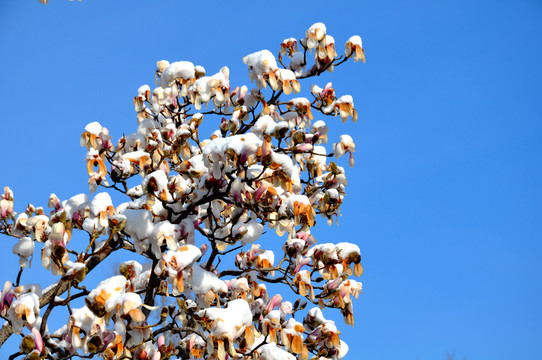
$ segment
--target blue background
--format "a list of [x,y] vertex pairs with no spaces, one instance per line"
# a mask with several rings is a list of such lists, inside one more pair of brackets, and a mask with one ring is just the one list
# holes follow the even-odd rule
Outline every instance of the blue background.
[[[79,136],[88,122],[99,121],[116,138],[137,129],[132,99],[141,84],[153,85],[156,60],[188,60],[204,66],[211,75],[225,65],[230,67],[232,87],[250,83],[241,57],[265,47],[276,54],[284,37],[303,37],[306,29],[317,20],[325,23],[340,52],[349,36],[362,35],[368,63],[364,64],[347,63],[332,74],[301,84],[305,91],[313,81],[322,86],[331,79],[338,94],[352,94],[360,118],[357,124],[331,119],[331,143],[346,132],[356,141],[356,167],[347,171],[349,182],[339,227],[322,224],[314,233],[318,241],[352,241],[362,247],[364,292],[355,303],[355,328],[347,327],[337,318],[352,359],[445,359],[448,353],[458,359],[542,359],[541,183],[542,87],[542,1],[425,0],[399,1],[274,1],[200,2],[194,5],[179,1],[51,0],[47,6],[31,1],[2,1],[0,5],[0,147],[1,151],[0,186],[9,185],[15,193],[15,207],[21,212],[29,202],[46,207],[51,191],[63,199],[88,190],[83,149],[79,147]],[[2,237],[2,279],[15,279],[18,259],[10,253],[15,239]],[[40,281],[43,272],[37,249],[33,277],[23,273],[23,282]],[[15,352],[17,345],[13,340],[0,349],[0,355]],[[113,266],[101,268],[102,276],[111,275]]]

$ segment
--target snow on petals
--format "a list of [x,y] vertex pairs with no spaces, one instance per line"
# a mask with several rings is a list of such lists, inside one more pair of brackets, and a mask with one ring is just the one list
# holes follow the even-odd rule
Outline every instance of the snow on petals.
[[169,87],[174,80],[178,80],[181,84],[181,95],[186,97],[187,91],[187,87],[191,85],[195,81],[196,73],[193,63],[186,61],[179,61],[170,64],[163,70],[160,83],[161,87],[164,88]]
[[211,351],[214,352],[216,343],[217,358],[223,360],[227,357],[225,355],[226,350],[230,356],[235,357],[237,354],[233,344],[233,342],[243,334],[248,344],[252,344],[254,340],[253,335],[252,314],[248,302],[243,299],[237,299],[229,302],[226,308],[208,308],[204,310],[200,310],[197,314],[201,321],[211,324],[210,333],[208,340],[208,348],[211,347]]
[[354,61],[359,63],[360,59],[364,64],[366,60],[364,52],[362,45],[362,40],[360,36],[356,35],[351,37],[350,37],[347,41],[345,45],[345,56],[347,57],[354,56]]
[[340,142],[333,144],[333,148],[334,154],[337,159],[347,153],[349,154],[349,164],[352,168],[354,165],[354,161],[353,152],[355,152],[355,144],[352,138],[348,135],[340,135]]
[[119,275],[107,279],[100,282],[98,286],[89,293],[85,300],[87,307],[97,316],[101,317],[114,308],[117,301],[117,297],[125,292],[127,281],[125,277],[121,275]]
[[256,85],[260,88],[266,88],[266,79],[274,90],[278,89],[277,77],[274,72],[278,69],[274,55],[268,50],[262,50],[248,55],[243,58],[243,62],[247,65],[249,73],[249,77],[251,81],[256,80]]
[[192,245],[183,245],[175,251],[168,251],[162,255],[160,262],[157,265],[154,270],[155,274],[160,275],[165,274],[173,283],[173,294],[178,295],[184,291],[184,279],[183,270],[188,267],[192,266],[202,255],[200,249]]
[[23,237],[14,245],[13,249],[13,253],[19,256],[19,263],[22,268],[26,267],[29,263],[29,259],[32,255],[34,250],[34,243],[31,238],[27,237]]
[[30,328],[37,326],[41,321],[39,313],[39,297],[34,293],[30,292],[22,295],[12,302],[7,314],[14,331],[16,334],[20,334],[24,325],[26,325]]

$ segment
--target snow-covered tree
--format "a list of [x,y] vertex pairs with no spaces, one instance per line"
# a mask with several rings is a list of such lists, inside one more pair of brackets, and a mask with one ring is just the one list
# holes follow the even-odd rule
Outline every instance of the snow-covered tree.
[[[353,100],[349,95],[338,96],[331,83],[306,87],[306,97],[297,97],[306,81],[334,68],[348,60],[365,61],[361,38],[355,35],[346,41],[344,55],[337,56],[334,38],[327,33],[324,23],[313,24],[302,39],[288,38],[281,43],[277,58],[267,49],[243,57],[253,86],[231,86],[227,66],[210,76],[204,68],[187,61],[157,61],[156,87],[140,86],[134,99],[138,130],[114,141],[106,128],[95,122],[87,125],[80,139],[85,149],[91,196],[80,194],[63,201],[52,193],[47,210],[30,204],[25,211],[14,212],[14,195],[7,186],[0,199],[0,233],[15,238],[12,252],[20,257],[20,269],[15,283],[6,282],[0,296],[0,316],[6,321],[0,331],[0,346],[13,334],[21,334],[20,350],[11,358],[60,359],[102,357],[106,359],[308,359],[342,359],[349,350],[334,321],[325,318],[326,308],[338,308],[347,324],[353,325],[353,300],[361,291],[361,283],[349,277],[362,275],[360,250],[356,244],[318,242],[310,232],[321,218],[331,225],[339,215],[347,181],[344,169],[332,160],[348,154],[350,167],[354,165],[354,143],[350,135],[341,135],[337,143],[327,145],[329,128],[324,119],[358,120]],[[37,247],[41,249],[41,264],[58,279],[48,286],[18,283]],[[90,287],[86,278],[100,263],[111,260],[117,252],[132,254],[133,260],[122,262],[117,274]],[[282,245],[279,255],[268,248],[261,234],[274,231]],[[64,327],[51,329],[48,320],[62,309],[68,309]],[[217,130],[211,134],[200,134],[201,122],[216,122]],[[98,188],[120,193],[126,201],[115,205],[109,193]],[[69,242],[74,235],[83,239],[81,249]],[[272,294],[278,283],[287,294]]]

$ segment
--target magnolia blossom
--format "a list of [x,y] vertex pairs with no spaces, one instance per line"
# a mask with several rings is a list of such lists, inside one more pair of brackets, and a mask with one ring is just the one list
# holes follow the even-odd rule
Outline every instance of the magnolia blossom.
[[228,303],[227,308],[223,309],[217,308],[209,308],[198,313],[198,316],[203,322],[212,324],[210,329],[211,333],[208,344],[213,350],[216,342],[217,350],[217,359],[224,360],[227,352],[230,356],[235,357],[237,353],[233,344],[238,337],[243,336],[250,346],[254,341],[252,323],[252,315],[249,305],[245,300],[237,299]]
[[13,249],[13,253],[20,256],[19,261],[21,267],[23,268],[27,266],[29,262],[29,258],[32,256],[34,249],[34,243],[31,238],[27,237],[23,237],[14,245]]
[[162,258],[160,262],[154,270],[157,275],[167,275],[170,280],[173,284],[173,294],[178,295],[184,291],[184,279],[183,270],[190,267],[195,261],[201,257],[202,253],[197,247],[190,245],[185,245],[174,251],[170,251],[166,253],[162,254]]
[[85,132],[81,135],[80,142],[81,146],[87,147],[87,150],[94,149],[99,151],[105,149],[110,149],[112,146],[111,137],[107,128],[101,126],[99,122],[92,122],[85,127]]
[[266,87],[267,80],[273,89],[277,89],[277,78],[274,71],[278,70],[276,61],[272,53],[268,50],[263,50],[248,55],[243,58],[243,62],[248,66],[250,80],[252,81],[256,80],[256,83],[259,88]]
[[345,56],[349,57],[353,55],[354,57],[354,61],[357,62],[361,60],[364,64],[365,62],[365,56],[364,51],[362,47],[362,42],[361,38],[357,35],[356,35],[349,38],[345,45]]
[[317,43],[325,39],[326,33],[326,28],[325,24],[321,23],[315,23],[308,29],[307,30],[305,36],[306,44],[308,48],[314,48],[319,44]]
[[286,40],[285,38],[281,44],[281,48],[280,52],[283,56],[284,55],[288,54],[290,56],[294,55],[292,54],[298,51],[297,40],[294,38],[287,38]]
[[353,100],[350,95],[345,95],[336,100],[335,105],[335,112],[340,114],[341,120],[344,123],[349,115],[355,123],[358,119],[357,112],[354,108]]
[[34,293],[25,293],[12,302],[8,310],[7,315],[15,333],[20,334],[22,331],[24,325],[31,328],[40,324],[41,320],[39,312],[39,297]]
[[338,158],[342,156],[347,153],[351,156],[350,157],[349,163],[352,168],[354,164],[353,152],[355,152],[355,145],[352,138],[349,135],[345,134],[346,135],[341,135],[339,143],[334,144],[333,148],[336,158]]
[[309,120],[313,120],[313,116],[311,111],[310,102],[308,99],[304,98],[295,98],[291,100],[287,103],[289,111],[290,110],[295,110],[302,118],[306,116]]
[[295,93],[299,93],[301,89],[299,81],[296,79],[296,75],[291,70],[285,69],[279,69],[278,76],[279,81],[282,85],[283,90],[285,94],[289,94],[293,91]]
[[11,304],[15,297],[12,291],[12,287],[11,282],[7,281],[6,281],[3,288],[2,292],[0,294],[0,315],[5,316]]

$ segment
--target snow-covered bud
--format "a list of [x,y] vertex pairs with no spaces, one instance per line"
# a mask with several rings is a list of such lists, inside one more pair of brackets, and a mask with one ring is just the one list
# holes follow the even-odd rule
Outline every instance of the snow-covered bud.
[[13,213],[13,194],[10,188],[8,187],[4,187],[4,192],[0,198],[0,218],[6,218]]

